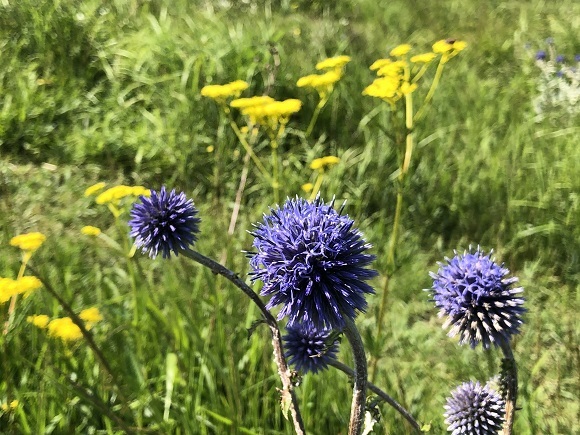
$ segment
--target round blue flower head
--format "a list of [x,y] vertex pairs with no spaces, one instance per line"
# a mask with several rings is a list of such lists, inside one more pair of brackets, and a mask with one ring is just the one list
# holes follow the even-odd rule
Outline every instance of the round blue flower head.
[[300,323],[311,329],[343,329],[346,319],[354,319],[357,312],[366,310],[365,294],[374,293],[373,288],[363,281],[376,276],[377,272],[366,268],[376,257],[365,252],[371,247],[363,238],[361,232],[353,227],[354,221],[333,209],[334,202],[327,205],[319,198],[311,202],[297,198],[290,199],[282,206],[271,210],[271,214],[264,216],[263,223],[256,225],[253,245],[258,251],[250,254],[252,281],[261,280],[264,284],[260,295],[272,297],[265,307],[269,309],[281,304],[282,308],[278,315],[279,320],[288,315],[288,326]]
[[448,316],[443,328],[452,326],[448,335],[453,336],[459,334],[460,344],[469,343],[473,349],[480,341],[486,349],[492,342],[496,345],[509,342],[511,335],[519,332],[519,328],[522,323],[521,316],[525,310],[522,306],[525,300],[518,296],[524,289],[520,287],[515,288],[511,286],[519,280],[515,277],[505,278],[509,273],[508,269],[496,264],[489,255],[484,255],[478,247],[475,253],[466,252],[462,255],[457,254],[451,259],[446,258],[447,264],[438,263],[440,267],[437,273],[429,273],[433,280],[431,293],[436,306],[440,308],[439,317]]
[[536,54],[536,60],[545,60],[547,56],[546,51],[542,50],[539,50]]
[[564,63],[565,61],[565,56],[563,55],[558,55],[556,58],[556,62],[559,63]]
[[285,346],[285,357],[288,358],[289,364],[294,365],[297,370],[304,373],[311,372],[316,373],[320,370],[326,369],[329,363],[336,358],[339,342],[330,338],[331,330],[320,330],[309,328],[304,325],[296,324],[287,328],[287,334],[283,338]]
[[131,229],[130,235],[135,238],[135,245],[154,259],[161,251],[163,258],[169,258],[172,250],[177,256],[180,249],[187,250],[197,240],[196,234],[199,230],[200,219],[196,217],[198,212],[192,200],[187,198],[183,192],[177,194],[174,189],[169,194],[163,186],[159,192],[152,190],[149,198],[140,196],[141,203],[135,203],[131,211],[129,225]]
[[504,413],[505,403],[499,394],[487,386],[483,386],[478,382],[467,382],[462,384],[453,391],[447,401],[445,408],[445,423],[448,424],[448,431],[455,435],[463,434],[480,435],[488,435],[497,434],[502,428],[504,420]]

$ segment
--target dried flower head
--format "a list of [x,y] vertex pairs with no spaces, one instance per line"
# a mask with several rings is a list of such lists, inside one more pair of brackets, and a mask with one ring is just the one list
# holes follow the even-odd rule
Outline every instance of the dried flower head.
[[285,357],[288,358],[289,363],[295,366],[297,370],[304,373],[311,372],[316,373],[320,370],[326,369],[329,363],[336,358],[339,342],[331,337],[331,331],[326,329],[320,330],[306,327],[305,325],[297,324],[287,328],[287,333],[283,338],[285,346]]
[[282,206],[272,210],[256,228],[253,234],[255,238],[253,245],[258,251],[251,254],[252,281],[261,280],[264,284],[260,295],[271,296],[267,309],[282,304],[278,319],[289,316],[288,327],[302,323],[306,328],[322,329],[326,327],[341,329],[345,324],[346,319],[354,319],[357,311],[364,311],[367,305],[364,294],[375,293],[365,281],[375,276],[377,272],[366,268],[375,257],[365,252],[370,248],[358,230],[353,228],[354,221],[333,209],[333,202],[327,205],[319,198],[312,202],[297,198],[290,199]]
[[522,321],[521,316],[525,310],[522,306],[525,300],[518,295],[524,290],[520,287],[515,288],[511,286],[519,280],[515,277],[505,278],[509,273],[508,269],[495,263],[490,254],[484,255],[479,248],[473,253],[465,251],[463,255],[457,254],[451,259],[446,258],[447,264],[439,263],[440,268],[437,273],[429,273],[433,280],[431,292],[436,305],[440,308],[439,317],[447,316],[444,327],[452,326],[448,336],[460,335],[460,344],[469,343],[473,349],[480,342],[488,349],[492,343],[497,345],[508,342],[513,334],[518,333]]
[[483,386],[478,382],[466,382],[457,387],[451,394],[445,406],[445,423],[448,424],[448,431],[455,435],[463,434],[484,435],[488,435],[497,434],[502,428],[504,417],[504,413],[505,403],[499,394],[487,386]]
[[149,198],[141,196],[141,203],[135,203],[131,211],[131,219],[129,223],[131,230],[130,235],[135,238],[135,244],[152,258],[156,257],[160,251],[164,258],[168,258],[172,250],[177,256],[180,249],[187,250],[197,240],[196,235],[200,221],[196,216],[198,212],[192,200],[187,198],[184,193],[178,193],[174,190],[168,193],[163,186],[159,192],[152,190]]

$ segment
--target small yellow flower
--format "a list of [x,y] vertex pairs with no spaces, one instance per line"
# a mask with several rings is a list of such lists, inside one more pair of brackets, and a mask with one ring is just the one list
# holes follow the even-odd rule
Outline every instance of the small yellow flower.
[[79,327],[68,317],[54,319],[48,323],[48,329],[50,336],[62,339],[64,341],[74,341],[82,338],[83,336],[81,331]]
[[37,277],[31,276],[23,276],[15,281],[14,286],[14,292],[17,294],[25,294],[25,296],[29,296],[33,291],[38,289],[42,287],[42,283]]
[[331,92],[333,88],[335,83],[341,79],[341,74],[335,70],[331,70],[323,74],[317,75],[318,74],[313,74],[302,77],[297,81],[297,87],[309,87],[314,88],[318,92],[321,99],[325,98]]
[[235,108],[242,109],[244,108],[258,106],[276,101],[272,97],[266,96],[253,96],[255,97],[243,98],[239,98],[231,101],[230,106]]
[[46,328],[49,322],[49,316],[41,314],[42,315],[35,315],[29,316],[27,317],[27,321],[37,327],[42,329]]
[[446,53],[452,50],[453,49],[453,45],[446,40],[440,40],[436,42],[435,42],[432,47],[434,53],[441,54]]
[[95,323],[100,321],[104,319],[103,318],[99,311],[98,307],[92,307],[83,310],[80,312],[79,317],[84,321],[88,323]]
[[458,40],[453,43],[453,50],[457,52],[464,50],[467,47],[467,43],[464,41]]
[[301,188],[304,192],[309,193],[311,192],[314,186],[313,183],[306,183],[302,185]]
[[411,84],[408,82],[404,82],[401,84],[400,91],[403,95],[406,95],[413,92],[413,91],[417,89],[417,84]]
[[19,405],[19,401],[18,400],[14,400],[9,403],[10,404],[4,403],[3,402],[0,406],[0,408],[4,413],[15,410]]
[[390,55],[394,57],[400,57],[404,56],[411,51],[412,47],[410,44],[401,44],[391,50]]
[[299,111],[301,107],[302,103],[300,100],[294,99],[288,99],[283,101],[273,101],[273,102],[257,106],[252,106],[242,109],[242,113],[250,118],[253,123],[258,123],[269,122],[274,129],[278,122],[284,123],[287,122],[290,115]]
[[213,152],[215,148],[214,147],[213,145],[210,145],[206,147],[206,152],[211,153]]
[[10,241],[10,245],[17,247],[25,251],[32,252],[36,251],[42,244],[46,240],[46,236],[39,232],[32,232],[30,233],[23,234],[13,237]]
[[339,158],[335,156],[324,156],[326,157],[318,158],[316,159],[311,162],[310,168],[314,170],[323,170],[327,167],[330,167],[340,162],[340,158]]
[[224,85],[210,85],[204,86],[201,90],[201,95],[216,100],[222,100],[231,97],[237,98],[241,93],[243,91],[249,87],[249,84],[241,80],[237,80]]
[[410,57],[410,61],[413,63],[428,63],[435,59],[437,55],[436,54],[432,52],[427,52],[429,53],[424,53]]
[[400,78],[396,77],[386,76],[374,80],[372,84],[366,87],[363,91],[363,95],[380,98],[392,104],[393,104],[400,99],[402,95],[400,91]]
[[375,61],[369,68],[371,71],[377,70],[393,62],[391,59],[382,58]]
[[132,186],[132,195],[136,197],[144,196],[146,197],[150,197],[151,195],[151,190],[142,186]]
[[0,278],[0,304],[8,301],[14,295],[18,293],[15,290],[15,281],[9,278]]
[[103,182],[99,182],[89,187],[85,190],[84,195],[86,197],[90,196],[103,189],[106,185],[107,184]]
[[98,195],[95,200],[97,204],[115,203],[115,204],[125,197],[133,195],[133,188],[129,186],[123,185],[119,185],[110,188]]
[[101,230],[97,227],[91,226],[85,226],[80,229],[81,233],[88,236],[95,236],[95,237],[101,234]]
[[377,72],[377,76],[384,76],[397,77],[403,74],[404,68],[408,65],[406,61],[400,60],[393,62],[389,63],[381,67]]
[[347,63],[351,61],[351,57],[344,55],[328,58],[316,64],[316,70],[335,69],[344,67]]

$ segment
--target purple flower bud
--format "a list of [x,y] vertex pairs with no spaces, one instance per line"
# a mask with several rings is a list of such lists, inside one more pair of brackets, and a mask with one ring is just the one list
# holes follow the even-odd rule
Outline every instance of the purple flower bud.
[[545,54],[547,53],[543,50],[539,50],[536,54],[536,60],[545,60],[547,55]]

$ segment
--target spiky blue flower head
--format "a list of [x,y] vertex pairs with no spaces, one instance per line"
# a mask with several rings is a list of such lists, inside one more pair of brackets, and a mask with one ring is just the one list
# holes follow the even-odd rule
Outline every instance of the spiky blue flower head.
[[504,413],[505,403],[499,394],[486,385],[482,386],[479,382],[472,382],[470,381],[462,384],[455,389],[447,400],[445,407],[445,423],[448,424],[448,431],[455,435],[463,434],[478,435],[488,435],[497,434],[502,428],[504,420]]
[[161,251],[163,258],[169,258],[171,251],[177,256],[180,249],[187,250],[197,239],[196,234],[199,230],[200,219],[196,217],[198,212],[192,200],[187,198],[183,192],[178,193],[174,190],[168,193],[164,185],[159,192],[152,190],[149,198],[140,196],[141,203],[135,203],[130,213],[132,219],[128,222],[131,229],[130,235],[135,238],[135,245],[154,259]]
[[498,345],[509,342],[512,335],[518,333],[522,322],[521,315],[526,311],[523,307],[524,299],[518,295],[524,290],[520,287],[514,288],[513,284],[519,280],[515,277],[507,277],[510,270],[493,262],[491,254],[485,255],[479,248],[473,253],[465,251],[463,255],[456,254],[452,259],[445,258],[447,264],[438,263],[440,267],[437,273],[429,273],[433,280],[433,285],[430,291],[436,306],[440,308],[439,317],[448,316],[443,328],[451,327],[449,336],[460,335],[459,344],[469,343],[473,349],[480,341],[485,348],[489,348],[491,343]]
[[565,61],[565,56],[563,55],[558,55],[556,58],[556,62],[559,63],[564,63]]
[[249,253],[252,281],[261,280],[264,284],[260,295],[272,297],[266,305],[269,310],[281,303],[282,307],[278,315],[279,320],[288,315],[288,326],[300,323],[311,329],[322,329],[326,328],[343,329],[347,319],[354,319],[358,311],[365,311],[367,304],[364,295],[375,292],[365,281],[375,276],[378,272],[366,268],[376,257],[365,252],[371,247],[364,239],[360,231],[353,227],[354,221],[333,208],[334,201],[327,205],[319,198],[311,202],[297,198],[288,200],[282,207],[278,206],[263,218],[263,223],[258,224],[252,234],[255,238],[253,244],[257,252]]
[[539,50],[536,54],[536,60],[545,60],[547,56],[546,51],[542,50]]
[[331,337],[331,330],[324,329],[320,330],[310,328],[302,324],[297,324],[287,327],[287,333],[283,338],[285,346],[285,356],[290,364],[303,373],[311,372],[316,373],[320,370],[325,370],[330,362],[335,359],[338,351],[339,342]]

